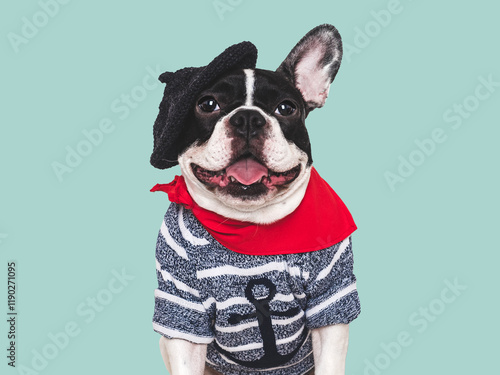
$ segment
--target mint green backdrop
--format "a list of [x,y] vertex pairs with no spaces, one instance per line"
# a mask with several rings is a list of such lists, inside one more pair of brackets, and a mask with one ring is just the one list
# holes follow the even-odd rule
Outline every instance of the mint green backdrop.
[[[359,227],[353,238],[356,272],[363,313],[352,323],[347,366],[348,375],[496,373],[498,342],[498,241],[494,234],[498,224],[500,96],[499,3],[494,1],[409,0],[345,1],[262,1],[240,0],[200,1],[68,1],[42,0],[1,5],[1,84],[0,189],[0,312],[1,374],[166,374],[158,349],[158,335],[152,331],[151,321],[155,283],[154,252],[157,233],[168,204],[166,195],[148,193],[153,184],[169,182],[179,170],[159,171],[149,165],[153,125],[163,88],[155,79],[161,71],[204,65],[229,45],[248,39],[259,48],[258,67],[273,70],[307,31],[320,23],[332,23],[339,29],[345,44],[344,60],[325,107],[312,113],[307,119],[316,167],[347,204]],[[16,262],[16,369],[8,367],[7,262]]]

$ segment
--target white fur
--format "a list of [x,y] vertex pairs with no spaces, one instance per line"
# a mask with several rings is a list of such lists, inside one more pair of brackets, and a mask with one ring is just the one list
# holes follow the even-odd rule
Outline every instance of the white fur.
[[245,69],[244,71],[246,78],[245,84],[246,86],[246,100],[245,105],[248,106],[252,106],[253,104],[254,89],[255,83],[255,77],[254,70],[250,69]]
[[185,340],[179,339],[168,339],[163,336],[160,339],[160,351],[166,367],[170,375],[204,375],[205,371],[205,362],[207,346],[206,344],[195,344]]
[[313,352],[315,364],[315,375],[345,375],[345,363],[348,346],[349,326],[346,324],[337,324],[319,328],[312,331],[312,336]]
[[308,51],[298,63],[295,70],[296,78],[296,84],[302,95],[307,103],[314,103],[315,107],[321,107],[324,105],[327,98],[331,83],[330,70],[332,64],[339,61],[340,55],[338,51],[330,64],[326,65],[320,70],[318,65],[320,60],[324,55],[324,52],[321,45]]
[[304,168],[307,162],[307,154],[301,150],[293,143],[287,140],[283,134],[279,122],[273,117],[267,115],[267,120],[272,130],[267,133],[267,138],[264,144],[264,162],[268,168],[276,172],[284,172],[294,167],[299,163],[300,163]]
[[[274,222],[293,212],[301,202],[308,184],[310,175],[310,168],[306,167],[307,161],[307,154],[285,138],[276,119],[255,106],[242,106],[221,119],[216,125],[210,139],[204,144],[195,144],[188,148],[179,158],[179,163],[189,192],[197,204],[206,209],[232,219],[265,224]],[[301,171],[298,177],[290,184],[288,189],[281,193],[273,192],[257,200],[243,200],[230,196],[221,194],[216,191],[215,195],[206,189],[205,185],[195,177],[190,164],[194,163],[205,169],[216,171],[226,168],[231,160],[231,140],[228,135],[231,125],[228,120],[236,112],[244,109],[249,109],[257,111],[266,119],[267,137],[263,148],[264,162],[268,168],[276,172],[284,172],[300,164]]]

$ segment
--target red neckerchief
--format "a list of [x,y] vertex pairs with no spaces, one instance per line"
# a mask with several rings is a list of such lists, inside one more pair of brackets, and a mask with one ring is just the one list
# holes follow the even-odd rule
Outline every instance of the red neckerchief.
[[167,192],[170,201],[180,204],[191,210],[195,216],[212,236],[222,245],[235,252],[251,255],[272,255],[298,253],[314,251],[329,247],[345,239],[357,229],[351,215],[346,206],[330,186],[321,178],[316,170],[312,167],[310,180],[303,199],[295,211],[278,221],[270,224],[257,224],[229,219],[198,206],[189,194],[183,176],[176,176],[170,184],[158,184],[150,190]]

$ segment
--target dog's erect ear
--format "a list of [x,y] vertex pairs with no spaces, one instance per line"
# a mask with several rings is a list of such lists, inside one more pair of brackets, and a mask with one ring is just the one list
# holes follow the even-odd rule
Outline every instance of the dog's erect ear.
[[314,28],[303,37],[292,50],[277,70],[287,76],[300,91],[307,105],[309,110],[323,106],[327,98],[330,85],[335,77],[340,66],[342,55],[342,44],[340,35],[335,27],[331,25],[325,24]]

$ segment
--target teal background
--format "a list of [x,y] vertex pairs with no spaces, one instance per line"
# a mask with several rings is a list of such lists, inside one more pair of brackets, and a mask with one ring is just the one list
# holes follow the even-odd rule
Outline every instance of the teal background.
[[[168,203],[165,195],[148,193],[153,184],[169,182],[179,170],[159,171],[148,165],[152,144],[152,127],[163,90],[159,83],[126,115],[112,110],[112,103],[141,84],[149,67],[162,71],[204,65],[229,45],[248,39],[259,48],[259,68],[275,69],[303,34],[320,23],[333,23],[339,30],[346,45],[356,46],[357,29],[364,30],[374,19],[373,13],[387,8],[391,1],[278,1],[222,0],[229,8],[219,17],[212,1],[153,1],[131,2],[115,1],[72,1],[60,8],[17,53],[9,42],[8,33],[21,34],[24,16],[29,20],[42,9],[38,1],[4,3],[0,12],[2,67],[1,74],[0,197],[0,278],[1,282],[0,367],[1,374],[166,374],[158,349],[158,336],[152,330],[153,291],[155,287],[154,252],[157,232]],[[495,372],[498,343],[498,241],[495,235],[499,222],[499,88],[483,101],[455,131],[442,115],[475,93],[480,76],[500,81],[498,1],[400,1],[401,11],[362,49],[345,57],[325,107],[310,114],[308,124],[316,167],[347,204],[359,227],[354,236],[355,269],[363,313],[352,323],[347,366],[347,374],[462,374]],[[436,127],[443,129],[447,139],[392,191],[383,174],[398,173],[399,155],[407,159],[416,148],[415,141],[429,138]],[[7,366],[6,268],[9,260],[17,262],[17,370]],[[103,118],[112,120],[112,130],[75,168],[58,179],[51,164],[65,162],[68,146],[74,149],[85,137],[81,131],[96,129]],[[79,333],[52,357],[41,371],[26,372],[34,357],[71,321],[77,325]],[[122,270],[134,277],[91,320],[80,307],[90,298],[107,295],[108,283]],[[468,287],[451,303],[438,302],[447,280]],[[438,312],[418,325],[409,318],[430,305]],[[400,350],[389,344],[407,332],[411,344]],[[384,345],[393,348],[392,357],[384,354]],[[378,370],[368,369],[368,363],[378,363]]]

